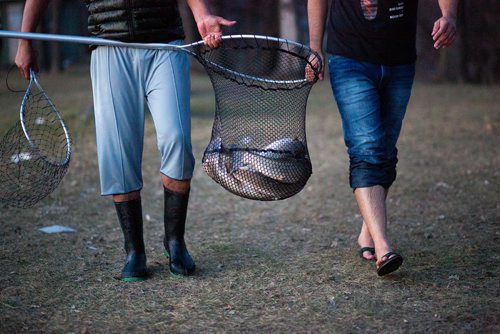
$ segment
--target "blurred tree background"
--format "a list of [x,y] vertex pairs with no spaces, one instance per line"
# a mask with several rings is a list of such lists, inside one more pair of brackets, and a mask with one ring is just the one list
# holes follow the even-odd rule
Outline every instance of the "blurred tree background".
[[438,52],[433,49],[430,35],[434,22],[441,14],[436,0],[419,0],[419,9],[417,49],[418,53],[420,74],[427,78],[442,81],[451,81],[492,84],[500,82],[500,0],[460,0],[459,13],[457,23],[459,35],[453,46]]
[[[419,0],[419,9],[417,49],[418,54],[417,75],[419,80],[496,84],[500,82],[500,0],[460,0],[458,23],[459,37],[452,47],[438,51],[434,50],[430,35],[434,22],[440,15],[438,0]],[[225,34],[254,34],[280,37],[298,41],[304,44],[308,44],[307,13],[307,0],[207,0],[213,13],[239,22],[235,26],[225,29]],[[44,32],[86,35],[86,10],[81,0],[52,0],[50,8],[43,21],[40,30]],[[76,62],[85,60],[88,55],[88,50],[85,46],[53,43],[40,43],[42,65],[54,71],[59,71]],[[185,0],[179,0],[188,42],[200,39],[194,21]],[[8,24],[10,13],[8,7],[25,1],[7,0],[0,0],[1,22],[3,29],[16,30],[20,28]],[[2,43],[2,45],[11,45],[11,50],[2,50],[2,64],[12,63],[13,43]]]
[[[439,18],[440,12],[437,0],[419,0],[419,7],[417,49],[418,56],[417,67],[418,79],[448,82],[460,82],[494,84],[500,82],[500,0],[460,0],[459,14],[457,23],[459,32],[457,40],[450,48],[437,51],[433,48],[433,42],[430,36],[435,20]],[[295,40],[307,45],[308,41],[307,0],[207,0],[213,12],[226,18],[238,21],[236,26],[226,29],[225,34],[256,34],[280,37]],[[194,22],[187,6],[181,5],[189,41],[200,39]]]

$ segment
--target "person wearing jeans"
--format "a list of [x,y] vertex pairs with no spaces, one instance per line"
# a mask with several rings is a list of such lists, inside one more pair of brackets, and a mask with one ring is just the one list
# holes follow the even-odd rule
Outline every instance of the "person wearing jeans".
[[[411,93],[415,72],[416,50],[417,0],[333,0],[328,8],[329,0],[308,0],[310,46],[324,58],[323,43],[326,22],[328,35],[326,46],[332,90],[341,116],[345,142],[349,159],[349,181],[363,219],[358,241],[361,258],[376,261],[377,275],[382,276],[397,270],[403,264],[403,257],[392,249],[386,233],[387,216],[386,199],[390,188],[396,178],[396,168],[398,160],[397,142]],[[434,24],[432,35],[436,49],[449,46],[456,37],[456,20],[458,0],[438,0],[442,15]],[[321,72],[320,80],[325,76]]]

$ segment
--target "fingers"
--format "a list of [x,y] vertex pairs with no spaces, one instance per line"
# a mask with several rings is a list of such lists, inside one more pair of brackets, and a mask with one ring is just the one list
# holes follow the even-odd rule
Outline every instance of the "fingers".
[[36,54],[32,47],[30,43],[24,40],[21,40],[16,55],[15,59],[15,63],[19,70],[21,76],[28,80],[30,79],[30,67],[37,74],[39,70],[36,58]]
[[30,76],[29,78],[29,68],[27,71],[27,69],[23,67],[19,67],[18,65],[18,69],[21,76],[27,80],[29,80]]
[[222,43],[222,35],[221,26],[232,26],[238,22],[234,21],[231,21],[221,17],[209,15],[203,19],[199,25],[199,30],[201,34],[206,45],[212,48],[217,47]]
[[19,72],[23,78],[27,79],[25,80],[30,80],[30,69],[31,69],[36,73],[40,72],[37,64],[20,64],[16,63],[16,65],[18,68]]
[[[32,69],[36,76],[37,78],[39,75],[39,68],[37,63],[30,65],[31,71]],[[30,78],[30,71],[28,68],[28,78]]]
[[447,47],[452,44],[455,39],[455,35],[453,34],[448,34],[440,39],[439,43],[437,46],[438,49],[442,47]]
[[449,46],[454,40],[456,36],[456,29],[454,24],[443,17],[435,22],[433,30],[431,34],[434,41],[434,48],[438,49]]
[[237,23],[236,21],[232,21],[225,19],[221,17],[219,17],[219,22],[221,25],[228,26],[228,27],[231,26],[235,25]]
[[455,33],[450,31],[448,31],[440,34],[435,37],[434,40],[435,41],[434,46],[435,49],[440,49],[440,48],[449,46],[454,41],[455,37]]
[[211,48],[214,48],[219,46],[222,42],[222,33],[218,32],[220,33],[210,33],[203,38],[205,44]]
[[312,65],[308,65],[306,66],[305,75],[305,79],[310,82],[314,81],[315,79],[315,74],[314,69],[310,66]]
[[322,81],[324,78],[324,70],[325,72],[324,59],[322,55],[321,57],[321,62],[318,61],[317,65],[315,66],[319,67],[318,78],[318,80]]
[[434,23],[432,33],[431,31],[431,35],[434,39],[434,37],[439,30],[440,25],[440,21],[439,20]]
[[316,78],[321,81],[322,80],[324,79],[324,73],[322,68],[318,73],[311,65],[307,65],[306,67],[305,74],[305,79],[310,82],[315,81],[316,79]]
[[316,80],[316,79],[320,80],[320,81],[324,79],[324,67],[324,63],[323,59],[324,59],[322,52],[318,52],[318,54],[316,55],[310,55],[305,70],[305,78],[306,80],[311,82]]

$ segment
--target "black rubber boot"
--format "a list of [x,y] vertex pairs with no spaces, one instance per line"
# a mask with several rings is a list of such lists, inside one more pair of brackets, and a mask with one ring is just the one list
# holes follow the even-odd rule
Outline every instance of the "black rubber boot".
[[169,257],[169,268],[171,273],[178,275],[192,275],[195,270],[195,264],[186,247],[184,239],[185,225],[189,196],[189,191],[185,194],[175,193],[165,188],[164,189],[164,217],[165,235],[164,239],[165,255]]
[[124,236],[124,245],[127,256],[126,263],[121,274],[121,279],[126,282],[133,281],[143,280],[147,278],[146,257],[143,236],[143,224],[141,200],[139,199],[123,202],[115,202],[115,206],[118,217]]

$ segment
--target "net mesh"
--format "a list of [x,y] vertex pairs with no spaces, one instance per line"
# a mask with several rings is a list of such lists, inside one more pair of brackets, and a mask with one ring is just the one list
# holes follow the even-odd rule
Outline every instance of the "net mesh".
[[[203,168],[211,178],[229,191],[241,197],[258,200],[279,200],[291,197],[303,189],[312,172],[312,168],[307,146],[305,124],[307,98],[311,88],[318,77],[320,58],[308,48],[302,45],[279,39],[263,38],[231,38],[224,41],[220,47],[212,49],[201,46],[195,53],[209,75],[215,92],[216,107],[211,139],[203,155]],[[315,72],[313,79],[305,80],[306,66],[311,65]]]
[[0,203],[10,206],[23,208],[32,206],[48,195],[57,187],[67,171],[70,159],[70,143],[68,133],[59,113],[36,80],[32,78],[30,85],[24,97],[21,107],[21,119],[4,136],[0,144]]

